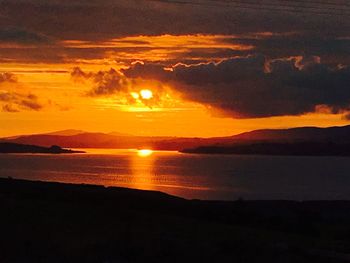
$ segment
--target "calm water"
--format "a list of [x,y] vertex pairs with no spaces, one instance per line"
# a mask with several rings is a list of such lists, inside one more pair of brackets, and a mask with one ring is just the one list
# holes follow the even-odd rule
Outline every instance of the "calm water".
[[135,150],[94,150],[88,149],[88,154],[56,155],[0,154],[0,176],[36,180],[96,184],[111,186],[118,186],[161,191],[188,198],[213,199],[228,199],[234,200],[240,197],[247,199],[295,199],[299,200],[314,199],[350,199],[350,158],[344,157],[294,157],[260,156],[218,155],[191,155],[174,152],[139,152]]

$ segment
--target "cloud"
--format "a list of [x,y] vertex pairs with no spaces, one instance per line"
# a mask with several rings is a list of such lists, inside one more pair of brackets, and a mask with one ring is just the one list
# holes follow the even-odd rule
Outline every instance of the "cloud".
[[[72,80],[77,82],[86,81],[89,86],[89,91],[85,94],[92,97],[111,97],[115,98],[118,104],[132,106],[145,106],[149,108],[152,108],[156,106],[162,106],[166,107],[169,106],[169,100],[171,100],[167,88],[158,80],[145,80],[129,78],[120,71],[112,68],[106,71],[90,72],[86,72],[78,67],[74,67],[71,73]],[[142,90],[151,90],[152,94],[151,98],[144,98],[142,95]]]
[[350,67],[332,67],[321,63],[319,57],[294,57],[269,60],[264,55],[252,55],[244,57],[238,57],[224,60],[218,63],[203,63],[195,65],[178,64],[170,70],[161,70],[159,66],[136,63],[122,72],[129,78],[160,79],[167,83],[183,94],[183,98],[202,103],[216,110],[233,117],[244,118],[249,118],[291,115],[298,115],[314,111],[318,105],[327,105],[334,114],[349,109],[350,103]]
[[[145,59],[146,55],[154,60],[177,60],[171,62],[208,61],[214,57],[220,59],[246,55],[253,53],[261,53],[273,58],[292,56],[303,54],[322,56],[324,62],[349,64],[349,8],[340,0],[335,0],[330,3],[280,1],[268,0],[252,3],[225,1],[195,1],[191,0],[181,1],[148,1],[112,0],[88,1],[26,0],[2,1],[0,22],[3,29],[0,38],[16,43],[33,43],[38,45],[47,38],[56,40],[56,44],[69,40],[84,41],[95,47],[58,47],[53,44],[52,49],[34,49],[30,51],[21,49],[0,49],[0,57],[5,60],[15,60],[29,62],[52,62],[56,61],[71,62],[79,59],[94,60],[110,56],[115,60]],[[155,49],[155,47],[144,47],[151,43],[156,42],[156,38],[165,34],[191,39],[191,36],[198,34],[207,35],[228,35],[227,44],[253,45],[255,49],[217,48],[213,49],[185,48],[181,51],[170,52],[173,47]],[[103,45],[113,40],[116,47],[124,46],[117,49],[110,47],[97,48],[98,44]],[[145,39],[137,38],[144,35]]]
[[2,111],[7,112],[18,112],[22,110],[31,110],[38,111],[42,109],[43,105],[38,101],[38,97],[36,95],[30,94],[21,94],[17,92],[1,91],[0,89],[0,105],[2,105]]
[[96,73],[89,72],[85,72],[78,67],[76,67],[71,71],[71,76],[73,80],[78,81],[82,79],[89,80],[93,83],[93,87],[88,93],[88,95],[93,96],[98,96],[109,95],[119,93],[127,93],[129,89],[130,84],[128,79],[120,72],[112,68],[108,71],[99,71]]
[[13,112],[11,113],[19,112],[19,110],[11,104],[4,104],[2,107],[2,111],[5,112]]
[[5,45],[0,46],[0,56],[3,61],[7,60],[28,63],[32,62],[67,63],[95,63],[115,65],[116,62],[125,62],[129,63],[136,60],[151,61],[165,61],[170,64],[178,62],[192,61],[196,60],[205,61],[216,59],[218,60],[234,54],[246,54],[247,51],[252,49],[252,45],[244,45],[235,43],[227,40],[228,36],[212,35],[162,35],[158,36],[139,36],[116,38],[96,42],[92,41],[71,40],[67,40],[52,42],[48,45]]
[[11,73],[7,72],[3,73],[0,73],[0,83],[4,82],[8,82],[13,83],[17,82],[17,79],[15,75]]
[[244,45],[250,45],[254,46],[254,52],[263,54],[273,58],[279,57],[296,56],[303,54],[323,57],[322,58],[323,62],[329,64],[339,64],[341,63],[350,64],[350,38],[331,35],[324,35],[316,33],[305,32],[301,31],[302,32],[288,32],[281,34],[267,32],[264,34],[253,34],[243,35],[231,38],[227,38],[226,42]]
[[[118,62],[127,64],[135,60],[146,61],[145,65],[137,63],[126,70],[105,70],[98,72],[86,72],[77,67],[72,73],[74,81],[86,81],[89,85],[88,96],[110,96],[123,98],[129,103],[135,100],[129,93],[139,91],[140,87],[151,85],[160,99],[166,83],[181,93],[184,98],[202,103],[231,116],[244,118],[302,114],[313,111],[317,105],[328,105],[333,112],[347,110],[349,103],[348,98],[349,68],[350,62],[349,9],[342,0],[334,0],[331,5],[324,2],[279,1],[267,0],[260,3],[227,1],[167,1],[93,0],[89,1],[47,0],[13,0],[1,2],[0,62],[23,63],[56,63],[108,65],[115,67]],[[13,77],[0,74],[0,82],[11,82]],[[21,107],[15,103],[17,108],[36,108],[29,103],[21,103]],[[9,112],[16,107],[5,107]],[[173,71],[164,70],[165,66]],[[322,62],[314,59],[320,57]]]
[[283,32],[300,31],[317,32],[321,34],[348,33],[347,7],[343,1],[334,0],[331,6],[314,2],[306,3],[281,3],[271,0],[267,0],[261,3],[239,4],[225,1],[210,1],[206,0],[200,1],[153,1],[108,0],[92,1],[73,1],[75,2],[51,0],[44,1],[34,0],[23,1],[19,0],[12,0],[2,2],[2,12],[8,19],[3,21],[9,25],[20,28],[27,28],[33,31],[54,36],[60,39],[90,39],[98,40],[131,35],[161,35],[165,33],[177,35],[199,33],[210,34],[214,33],[221,34],[240,34],[250,32]]
[[71,74],[72,79],[76,81],[79,81],[85,79],[89,79],[89,78],[93,77],[93,73],[87,73],[83,71],[80,67],[74,67],[70,74]]
[[136,62],[132,64],[130,68],[126,69],[121,69],[121,71],[126,77],[131,78],[136,78],[140,77],[146,79],[153,79],[166,81],[170,78],[170,74],[166,74],[170,72],[168,72],[164,70],[164,65],[160,64],[151,63],[146,65],[142,62]]
[[350,120],[350,112],[346,112],[343,116],[343,119]]
[[93,82],[97,85],[92,89],[90,94],[95,95],[106,95],[118,93],[123,93],[128,91],[129,82],[128,81],[120,72],[114,69],[110,69],[109,71],[100,71],[93,76]]
[[4,73],[0,73],[0,108],[5,112],[18,112],[22,110],[30,110],[39,111],[44,107],[42,103],[40,103],[38,97],[30,92],[26,93],[22,90],[18,88],[18,82],[16,76],[12,73],[6,72]]
[[0,42],[6,43],[27,44],[38,44],[49,43],[49,39],[43,35],[29,31],[19,28],[9,27],[11,28],[4,28],[0,29]]

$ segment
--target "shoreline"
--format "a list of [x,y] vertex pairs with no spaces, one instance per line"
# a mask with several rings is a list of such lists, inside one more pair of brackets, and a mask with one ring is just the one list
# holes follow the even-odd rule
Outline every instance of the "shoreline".
[[17,154],[15,153],[22,154],[20,153],[27,154],[67,154],[82,153],[86,153],[83,151],[79,151],[63,148],[59,146],[55,145],[48,147],[39,146],[35,145],[21,144],[16,143],[0,142],[0,153],[5,154]]

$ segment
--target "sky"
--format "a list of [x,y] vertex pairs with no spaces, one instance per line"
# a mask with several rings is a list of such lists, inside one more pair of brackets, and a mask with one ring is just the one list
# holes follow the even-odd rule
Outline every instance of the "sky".
[[225,136],[256,129],[313,126],[324,127],[349,124],[350,114],[350,5],[347,0],[312,0],[308,1],[274,0],[215,0],[147,0],[75,0],[0,0],[0,136],[46,132],[67,129],[76,129],[98,132],[118,132],[137,135],[195,136],[200,137]]

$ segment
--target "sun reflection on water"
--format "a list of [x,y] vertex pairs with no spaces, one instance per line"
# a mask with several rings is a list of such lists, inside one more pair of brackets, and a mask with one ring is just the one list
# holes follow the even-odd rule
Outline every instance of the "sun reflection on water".
[[141,157],[147,157],[151,155],[152,155],[153,151],[149,149],[141,149],[137,151],[137,155]]
[[131,168],[132,174],[131,187],[133,188],[149,190],[154,190],[155,178],[154,164],[154,160],[153,151],[149,149],[138,149],[136,154],[132,156],[131,161]]

